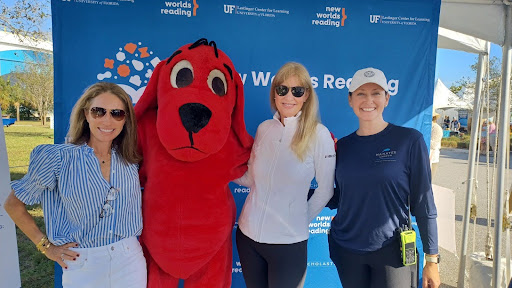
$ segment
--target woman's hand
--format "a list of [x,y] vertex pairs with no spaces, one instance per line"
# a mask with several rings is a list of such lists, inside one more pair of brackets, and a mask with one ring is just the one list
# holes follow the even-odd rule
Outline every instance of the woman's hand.
[[434,263],[427,262],[423,270],[423,280],[422,287],[425,288],[437,288],[440,286],[441,282],[438,268],[438,264]]
[[58,263],[62,268],[67,269],[67,266],[64,260],[75,261],[77,257],[81,256],[75,251],[69,249],[69,248],[74,247],[78,247],[78,243],[72,242],[60,246],[56,246],[52,244],[45,250],[45,254],[47,258],[54,261]]

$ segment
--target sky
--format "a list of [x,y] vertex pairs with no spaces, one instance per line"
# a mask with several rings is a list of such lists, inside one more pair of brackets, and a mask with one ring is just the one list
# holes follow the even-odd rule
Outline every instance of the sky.
[[[436,79],[440,79],[448,87],[454,84],[463,77],[468,77],[473,81],[476,77],[476,73],[471,70],[471,66],[478,61],[478,55],[466,52],[446,49],[437,49],[436,68]],[[502,54],[502,47],[492,43],[490,51],[490,58],[496,56],[501,62]]]
[[[436,68],[435,77],[436,81],[438,78],[448,87],[456,84],[456,82],[464,77],[468,77],[472,80],[476,78],[476,73],[471,70],[471,65],[477,62],[479,55],[460,51],[445,49],[437,49]],[[490,57],[497,56],[501,62],[502,55],[502,50],[500,46],[493,44],[492,43]],[[9,6],[13,5],[17,0],[0,0]],[[51,19],[48,20],[44,28],[51,27]]]

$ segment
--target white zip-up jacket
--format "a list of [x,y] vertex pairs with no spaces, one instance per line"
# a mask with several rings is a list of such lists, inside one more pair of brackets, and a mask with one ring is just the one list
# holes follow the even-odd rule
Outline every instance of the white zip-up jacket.
[[[333,195],[335,162],[335,154],[334,143],[328,130],[323,124],[318,124],[315,136],[303,163],[300,161],[292,150],[290,145],[296,129],[300,111],[297,116],[285,118],[283,127],[278,113],[274,114],[274,119],[266,120],[258,127],[249,163],[249,168],[245,175],[234,182],[251,188],[238,221],[238,226],[244,234],[256,242],[272,244],[287,244],[296,243],[308,239],[309,233],[308,225],[320,212]],[[308,202],[307,198],[311,181],[315,177],[319,186]]]

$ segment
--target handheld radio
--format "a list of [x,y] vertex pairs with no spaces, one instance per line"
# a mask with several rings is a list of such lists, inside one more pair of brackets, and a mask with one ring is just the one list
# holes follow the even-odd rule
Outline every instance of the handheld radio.
[[400,235],[400,246],[403,266],[407,266],[416,264],[417,255],[416,252],[416,233],[413,229],[409,230],[409,229],[404,230],[400,229],[401,230]]
[[400,246],[402,262],[404,266],[415,265],[417,261],[416,244],[416,233],[414,229],[412,229],[410,209],[410,198],[408,198],[409,211],[408,216],[408,226],[404,225],[403,227],[398,229],[400,233]]

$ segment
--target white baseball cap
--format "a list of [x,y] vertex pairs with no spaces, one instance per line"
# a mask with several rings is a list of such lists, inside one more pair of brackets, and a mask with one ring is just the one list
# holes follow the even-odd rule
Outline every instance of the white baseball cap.
[[388,93],[388,86],[386,78],[384,74],[381,70],[374,68],[368,67],[370,68],[365,68],[357,71],[352,78],[349,89],[349,92],[353,92],[363,85],[369,83],[374,83],[380,86]]

